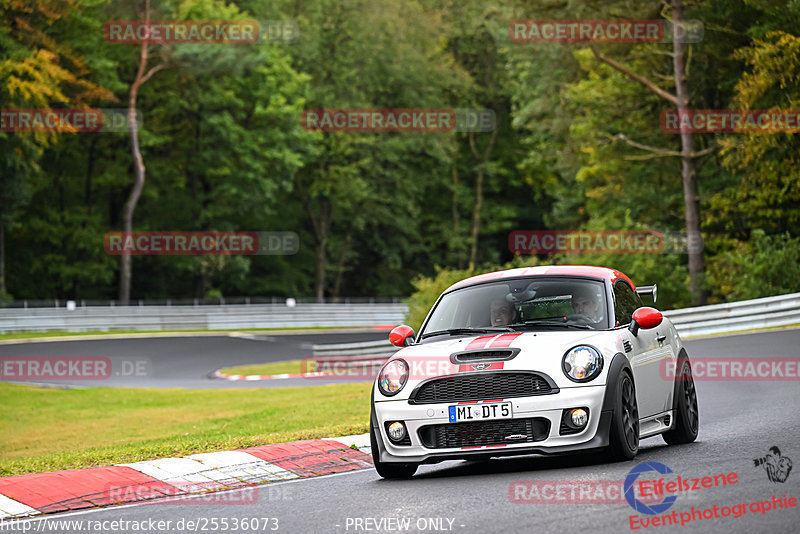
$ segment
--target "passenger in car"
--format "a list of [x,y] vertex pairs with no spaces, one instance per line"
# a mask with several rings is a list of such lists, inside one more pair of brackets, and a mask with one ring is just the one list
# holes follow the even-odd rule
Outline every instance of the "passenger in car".
[[510,324],[516,321],[517,314],[514,305],[505,299],[496,299],[491,302],[490,309],[490,318],[491,326],[502,326]]
[[577,287],[573,292],[572,299],[572,303],[575,315],[584,315],[596,323],[603,320],[603,316],[601,302],[599,298],[593,290],[587,287]]

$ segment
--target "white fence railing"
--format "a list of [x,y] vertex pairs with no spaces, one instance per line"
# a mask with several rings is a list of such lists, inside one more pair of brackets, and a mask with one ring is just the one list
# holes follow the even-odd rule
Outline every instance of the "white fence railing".
[[388,357],[395,353],[399,349],[390,343],[388,338],[376,341],[340,344],[328,344],[312,345],[313,357],[365,356]]
[[725,333],[758,328],[783,326],[800,323],[800,293],[790,294],[744,301],[675,310],[663,312],[675,325],[681,336],[692,336]]
[[408,309],[404,304],[381,303],[345,304],[305,304],[299,303],[292,307],[283,304],[267,305],[181,306],[77,307],[71,310],[64,308],[21,308],[0,309],[0,332],[41,331],[55,330],[73,332],[119,330],[184,330],[201,329],[206,330],[302,327],[371,327],[381,325],[395,325],[403,322]]
[[[140,306],[78,307],[72,310],[64,308],[14,308],[0,309],[0,332],[60,330],[72,332],[118,330],[207,330],[300,327],[369,327],[381,325],[395,325],[403,323],[408,309],[406,305],[398,303],[377,303],[321,304],[299,303],[292,307],[281,304],[202,306]],[[673,322],[682,336],[705,335],[800,323],[800,293],[730,303],[675,310],[664,312]],[[350,344],[340,348],[348,355],[365,354],[364,350],[391,349],[391,345],[384,341],[377,345]],[[328,350],[321,347],[320,355]]]

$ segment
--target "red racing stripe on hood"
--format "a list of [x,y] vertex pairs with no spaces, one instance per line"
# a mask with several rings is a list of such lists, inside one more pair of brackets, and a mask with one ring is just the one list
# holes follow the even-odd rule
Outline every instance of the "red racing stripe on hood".
[[480,336],[475,339],[468,344],[465,348],[465,350],[481,349],[485,348],[488,342],[498,336],[494,335],[486,335],[484,336]]
[[507,347],[518,337],[523,333],[507,333],[501,335],[494,341],[488,346],[491,348],[502,348]]

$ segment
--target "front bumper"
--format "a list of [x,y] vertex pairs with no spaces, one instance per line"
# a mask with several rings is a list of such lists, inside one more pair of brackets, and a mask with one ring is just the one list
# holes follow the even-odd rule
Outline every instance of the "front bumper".
[[[535,442],[513,443],[462,447],[436,448],[427,448],[419,430],[430,425],[462,425],[475,423],[449,423],[448,408],[456,402],[417,405],[409,404],[407,400],[381,400],[372,403],[374,430],[378,436],[378,445],[381,462],[433,463],[449,459],[473,459],[489,457],[525,454],[550,454],[598,448],[607,446],[612,413],[604,404],[606,389],[605,385],[561,388],[557,394],[505,399],[512,404],[513,417],[502,421],[534,418],[549,421],[549,430]],[[585,407],[589,409],[589,421],[583,430],[575,434],[561,435],[560,430],[563,409]],[[396,445],[387,438],[386,421],[402,421],[407,427],[411,445]]]

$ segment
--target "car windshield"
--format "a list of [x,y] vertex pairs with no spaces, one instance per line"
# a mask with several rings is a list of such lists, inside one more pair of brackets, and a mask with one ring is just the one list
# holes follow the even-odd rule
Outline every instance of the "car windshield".
[[443,296],[434,309],[420,334],[422,339],[443,335],[564,328],[587,329],[608,329],[609,325],[603,282],[564,277],[545,279],[538,277],[507,280],[477,285],[456,290]]

